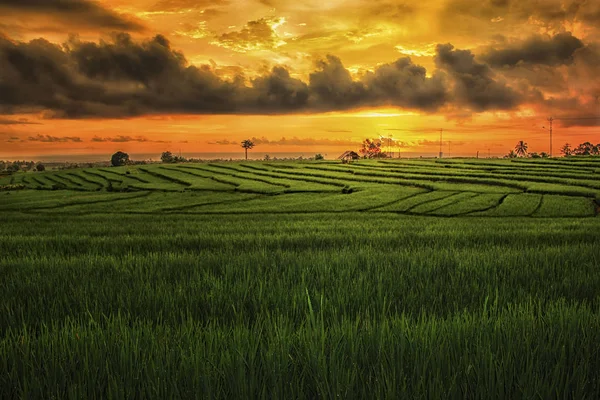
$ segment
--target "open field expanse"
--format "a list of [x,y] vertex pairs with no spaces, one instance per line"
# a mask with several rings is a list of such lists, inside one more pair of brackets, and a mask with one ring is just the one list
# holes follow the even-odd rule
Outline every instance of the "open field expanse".
[[406,160],[362,161],[345,165],[338,162],[252,162],[130,166],[114,168],[77,169],[36,173],[21,173],[0,179],[0,186],[21,185],[33,190],[13,192],[1,200],[5,210],[41,213],[79,214],[112,212],[127,213],[160,213],[213,214],[346,212],[361,211],[416,215],[465,216],[591,217],[597,214],[600,197],[600,158],[550,160]]
[[[588,158],[540,160],[367,160],[346,165],[336,162],[248,162],[135,166],[26,173],[0,178],[0,357],[0,398],[544,398],[600,399],[600,217],[600,159]],[[9,190],[23,184],[26,190]]]

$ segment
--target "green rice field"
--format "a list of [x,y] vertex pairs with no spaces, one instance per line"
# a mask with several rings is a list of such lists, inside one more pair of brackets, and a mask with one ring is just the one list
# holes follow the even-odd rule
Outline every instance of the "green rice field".
[[337,161],[225,162],[194,164],[162,164],[20,173],[0,178],[0,398],[55,399],[210,398],[343,399],[363,398],[418,399],[600,399],[600,157],[535,160],[458,159],[362,160],[345,165]]

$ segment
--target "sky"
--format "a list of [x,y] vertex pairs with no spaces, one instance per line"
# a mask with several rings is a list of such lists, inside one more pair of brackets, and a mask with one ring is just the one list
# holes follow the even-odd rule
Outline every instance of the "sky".
[[256,142],[255,153],[327,154],[330,159],[347,150],[357,150],[364,139],[384,137],[385,148],[397,154],[437,155],[442,128],[442,150],[455,156],[504,155],[520,140],[528,142],[530,151],[549,152],[549,117],[553,117],[553,154],[565,143],[600,142],[600,2],[593,0],[191,0],[0,0],[0,158],[51,155],[111,154],[119,149],[136,155],[169,151],[187,153],[241,153],[240,141],[250,138]]

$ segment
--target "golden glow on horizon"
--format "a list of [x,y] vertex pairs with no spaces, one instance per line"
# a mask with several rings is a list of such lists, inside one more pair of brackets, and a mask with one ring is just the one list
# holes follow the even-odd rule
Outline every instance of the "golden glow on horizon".
[[[464,0],[402,1],[344,0],[230,0],[98,0],[105,8],[140,21],[146,28],[130,32],[134,40],[141,40],[157,34],[165,35],[190,63],[197,66],[207,65],[221,77],[232,80],[242,74],[248,82],[279,64],[286,66],[292,77],[308,82],[316,62],[329,54],[338,56],[355,80],[376,68],[406,56],[425,68],[428,78],[438,69],[434,59],[437,44],[452,43],[457,49],[481,52],[495,46],[508,46],[536,35],[551,35],[568,31],[577,37],[599,46],[600,29],[581,18],[547,22],[539,12],[526,20],[521,19],[535,2],[523,1],[509,9],[488,7],[488,2]],[[280,115],[164,115],[122,119],[86,119],[76,120],[44,119],[37,114],[9,115],[0,114],[0,158],[24,155],[71,153],[108,153],[118,149],[136,153],[148,153],[183,147],[189,152],[229,152],[238,150],[236,143],[246,138],[266,138],[266,142],[255,149],[266,152],[310,151],[326,153],[340,152],[350,147],[334,141],[359,142],[366,137],[393,136],[407,150],[435,154],[440,127],[446,130],[445,139],[454,142],[455,154],[475,154],[479,150],[498,154],[508,152],[518,140],[526,140],[533,151],[547,151],[547,133],[542,128],[551,108],[573,107],[566,112],[575,113],[578,109],[572,105],[576,98],[581,104],[593,104],[594,98],[581,94],[595,84],[600,97],[596,70],[566,64],[535,67],[528,71],[497,70],[492,76],[517,88],[536,80],[540,87],[527,92],[527,102],[510,111],[468,112],[457,106],[442,108],[435,114],[386,106],[324,113]],[[26,41],[41,37],[55,43],[65,43],[69,33],[77,33],[81,40],[99,41],[117,30],[57,19],[52,15],[20,14],[13,12],[0,19],[0,30],[15,40]],[[600,143],[600,126],[566,127],[556,123],[554,149],[568,141],[573,144],[587,140]],[[35,124],[1,122],[21,118]],[[280,141],[282,137],[300,139],[296,142]],[[547,96],[547,103],[538,101],[541,96]],[[596,96],[598,115],[600,103]]]

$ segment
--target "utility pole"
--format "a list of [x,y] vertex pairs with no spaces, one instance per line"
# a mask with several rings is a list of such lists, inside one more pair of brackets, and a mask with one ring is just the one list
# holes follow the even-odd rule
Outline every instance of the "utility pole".
[[439,146],[440,144],[439,156],[440,160],[443,156],[442,146],[443,140],[443,129],[444,128],[440,129],[440,141]]
[[554,118],[552,117],[548,118],[549,124],[550,144],[550,151],[549,156],[552,157],[552,138],[553,126],[553,122]]
[[551,117],[546,120],[549,122],[549,128],[543,127],[542,127],[543,129],[548,131],[550,136],[550,149],[549,156],[552,157],[552,141],[553,125],[553,121],[556,120],[552,117]]

